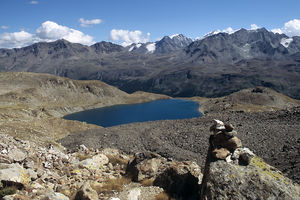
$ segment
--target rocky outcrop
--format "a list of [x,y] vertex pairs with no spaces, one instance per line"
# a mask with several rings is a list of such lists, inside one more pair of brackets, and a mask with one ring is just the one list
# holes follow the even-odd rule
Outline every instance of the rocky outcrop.
[[273,90],[269,88],[263,87],[256,87],[254,88],[249,88],[238,91],[227,96],[219,97],[220,98],[201,99],[199,98],[201,112],[205,114],[210,113],[217,113],[227,111],[252,112],[275,111],[273,110],[290,109],[298,105],[300,105],[300,101],[295,99],[290,98]]
[[[191,161],[181,162],[171,159],[165,158],[155,153],[151,152],[138,153],[134,155],[129,155],[122,153],[115,149],[104,149],[101,151],[97,149],[88,148],[82,145],[71,151],[49,144],[45,146],[31,141],[26,141],[3,134],[0,134],[0,183],[0,197],[8,200],[21,198],[25,200],[30,199],[48,199],[55,200],[61,199],[66,200],[70,199],[81,200],[115,199],[126,200],[141,199],[150,200],[155,199],[156,195],[164,191],[169,193],[173,197],[183,197],[186,199],[192,199],[197,196],[199,184],[201,181],[202,176],[200,168],[196,163]],[[21,156],[12,157],[10,152],[16,153],[22,152]]]
[[[100,195],[103,199],[111,197],[100,193],[98,194],[93,188],[101,187],[108,179],[117,179],[126,173],[121,167],[121,163],[114,160],[122,158],[122,163],[126,163],[129,159],[127,155],[122,155],[116,150],[113,151],[108,149],[101,152],[97,150],[89,149],[82,145],[77,149],[72,152],[68,152],[60,147],[51,145],[44,146],[34,142],[21,140],[4,134],[0,134],[1,141],[0,144],[0,182],[1,180],[0,192],[1,198],[6,194],[6,199],[13,199],[23,195],[23,199],[62,199],[66,200],[70,198],[97,200]],[[16,194],[10,194],[10,190],[15,190]]]
[[237,164],[230,162],[230,163],[220,160],[210,163],[209,173],[206,184],[206,188],[201,199],[230,199],[234,200],[249,199],[274,199],[291,200],[300,199],[300,189],[298,185],[294,185],[292,181],[282,175],[282,173],[269,165],[259,158],[255,156],[247,166]]
[[72,151],[67,151],[61,147],[49,144],[45,146],[35,142],[22,140],[0,133],[0,182],[0,199],[54,199],[80,199],[127,200],[140,199],[151,200],[159,197],[192,200],[201,198],[205,199],[300,199],[300,188],[289,179],[283,176],[281,172],[267,164],[248,149],[242,146],[237,133],[232,125],[216,120],[214,126],[210,129],[213,133],[210,138],[208,155],[203,177],[199,166],[195,162],[189,161],[180,162],[171,158],[166,158],[156,153],[150,152],[145,152],[128,155],[113,149],[105,149],[101,150],[88,148],[82,144]]
[[[215,124],[210,129],[214,134],[210,136],[208,153],[204,171],[204,175],[201,187],[201,199],[231,199],[235,200],[246,199],[300,199],[300,189],[299,185],[295,184],[289,179],[283,176],[281,172],[267,164],[260,158],[256,156],[248,149],[242,147],[241,142],[237,137],[232,135],[233,127],[230,125],[226,125],[221,121],[215,119]],[[234,141],[233,138],[237,138]]]
[[189,161],[183,162],[179,162],[171,159],[167,159],[155,153],[149,152],[145,152],[141,153],[137,153],[133,159],[129,163],[127,169],[127,173],[131,176],[134,181],[140,182],[151,181],[153,185],[162,188],[173,197],[179,198],[190,199],[197,199],[198,195],[199,187],[202,177],[201,168],[194,162]]

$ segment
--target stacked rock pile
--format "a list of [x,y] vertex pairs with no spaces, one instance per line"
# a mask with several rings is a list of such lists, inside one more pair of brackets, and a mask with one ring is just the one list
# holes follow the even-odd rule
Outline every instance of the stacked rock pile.
[[300,189],[299,185],[295,184],[289,179],[285,177],[280,171],[264,162],[262,159],[252,153],[248,148],[242,147],[242,141],[237,137],[237,133],[231,124],[225,124],[219,120],[214,120],[214,124],[210,127],[210,131],[214,133],[209,137],[209,147],[202,180],[200,188],[200,199],[203,200],[226,199],[237,200],[244,199],[248,199],[252,200],[257,199],[273,199],[288,200],[300,199]]
[[210,131],[214,133],[210,137],[209,142],[210,142],[212,158],[214,159],[227,160],[225,161],[230,162],[234,161],[240,163],[238,164],[247,165],[249,164],[251,159],[254,155],[248,148],[244,148],[243,149],[241,140],[237,137],[237,133],[234,129],[233,125],[231,124],[225,124],[221,121],[216,119],[215,118],[214,123],[210,128]]

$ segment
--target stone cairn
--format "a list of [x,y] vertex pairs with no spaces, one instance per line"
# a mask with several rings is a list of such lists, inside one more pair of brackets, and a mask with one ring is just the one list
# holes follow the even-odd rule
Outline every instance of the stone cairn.
[[243,149],[241,140],[236,136],[237,134],[232,124],[225,124],[221,121],[216,119],[215,118],[214,123],[210,128],[210,131],[213,132],[213,136],[212,134],[209,139],[210,147],[210,152],[207,153],[211,154],[211,161],[215,160],[213,159],[220,160],[226,160],[226,162],[236,162],[236,164],[244,165],[248,165],[249,164],[251,159],[254,155],[248,148],[244,148]]
[[240,165],[249,165],[251,160],[254,156],[254,153],[247,148],[243,148],[241,140],[236,136],[237,134],[232,124],[224,124],[221,120],[214,119],[214,124],[210,128],[210,132],[214,132],[209,138],[209,146],[207,155],[205,165],[202,182],[200,189],[200,199],[204,199],[204,193],[206,189],[207,185],[207,181],[209,176],[210,167],[210,163],[219,160],[223,160],[229,163]]

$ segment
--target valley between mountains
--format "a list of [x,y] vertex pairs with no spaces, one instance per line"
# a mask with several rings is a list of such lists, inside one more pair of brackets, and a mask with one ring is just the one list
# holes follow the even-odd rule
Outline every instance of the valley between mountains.
[[144,91],[178,97],[191,97],[195,96],[208,97],[218,97],[228,95],[239,90],[259,86],[267,87],[293,98],[300,99],[300,36],[295,36],[290,38],[283,34],[274,33],[263,28],[255,30],[241,29],[231,34],[225,33],[212,34],[198,40],[193,40],[180,34],[171,37],[167,36],[155,42],[132,44],[126,47],[103,41],[90,46],[73,43],[63,40],[48,43],[44,42],[36,43],[27,47],[11,49],[0,49],[0,72],[16,71],[46,73],[82,80],[100,80],[117,87],[123,91],[130,93],[137,91]]
[[237,129],[246,146],[250,147],[256,154],[281,170],[290,178],[299,183],[299,165],[300,161],[299,154],[300,144],[299,101],[278,93],[270,89],[264,87],[243,90],[221,98],[209,98],[193,97],[192,100],[200,102],[200,110],[205,113],[205,117],[182,120],[171,120],[140,123],[136,123],[108,128],[103,128],[98,126],[76,121],[65,120],[60,117],[64,115],[90,108],[96,108],[110,105],[142,102],[160,99],[171,98],[167,96],[141,92],[130,94],[123,92],[116,88],[99,81],[78,81],[46,74],[40,74],[20,72],[0,73],[0,97],[1,101],[0,132],[22,139],[30,140],[44,144],[51,143],[58,146],[61,144],[71,149],[83,144],[90,148],[116,148],[128,153],[144,151],[153,151],[165,156],[175,158],[179,160],[196,160],[200,166],[204,164],[205,155],[209,133],[208,127],[214,118],[220,119],[225,122],[232,123]]
[[[154,187],[154,180],[169,180],[175,169],[175,180],[184,183],[191,178],[196,189],[190,199],[198,197],[203,170],[205,184],[211,184],[212,190],[206,190],[206,195],[228,186],[234,192],[223,195],[249,196],[249,192],[239,187],[241,179],[254,188],[250,199],[255,197],[259,187],[266,197],[284,199],[300,198],[300,108],[300,37],[296,36],[291,38],[283,34],[275,34],[263,28],[255,30],[241,29],[231,34],[223,33],[208,35],[201,39],[194,41],[182,35],[167,36],[156,42],[133,44],[126,47],[108,42],[102,42],[87,46],[62,40],[47,43],[41,42],[23,48],[7,49],[0,49],[0,138],[5,142],[0,144],[0,176],[6,178],[3,183],[18,183],[17,195],[33,198],[34,194],[38,199],[60,197],[66,199],[82,199],[83,190],[92,192],[95,199],[124,199],[129,191],[145,191],[141,195],[145,199],[158,199],[159,194],[166,192],[172,197],[186,198],[176,192],[181,190],[188,194],[185,184],[183,189],[175,184],[175,188],[168,189],[168,183],[161,187]],[[131,104],[163,99],[169,99],[174,97],[181,98],[199,102],[199,111],[205,115],[199,118],[176,120],[167,120],[128,124],[106,128],[81,122],[62,119],[64,115],[89,109],[121,104]],[[221,159],[210,166],[223,166],[220,177],[215,167],[204,170],[211,134],[209,129],[216,118],[226,123],[221,134],[238,134],[237,140],[241,139],[244,147],[249,147],[256,155],[248,166],[234,165]],[[146,173],[141,176],[148,176],[148,170],[158,172],[143,180],[149,184],[132,182],[140,176],[127,178],[129,169],[125,166],[144,169]],[[124,188],[118,193],[113,189],[102,191],[113,180],[124,180]],[[20,180],[15,176],[6,177],[6,170],[20,170]],[[217,174],[207,179],[207,171]],[[29,170],[25,183],[22,173]],[[182,180],[195,169],[197,173]],[[213,183],[216,178],[225,179],[219,183]],[[97,168],[91,170],[90,165],[97,164]],[[8,188],[0,185],[1,192]],[[267,164],[277,167],[280,172]],[[255,175],[245,177],[245,173]],[[180,174],[184,170],[185,175]]]

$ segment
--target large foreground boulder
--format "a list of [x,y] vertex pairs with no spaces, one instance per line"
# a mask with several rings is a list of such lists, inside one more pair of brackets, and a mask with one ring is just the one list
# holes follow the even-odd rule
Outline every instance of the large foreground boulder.
[[146,181],[153,181],[153,185],[164,189],[170,196],[181,199],[198,199],[199,191],[199,187],[202,179],[202,175],[200,167],[194,162],[190,161],[180,162],[172,159],[168,159],[161,156],[155,153],[151,152],[144,152],[140,153],[137,153],[133,159],[129,163],[127,167],[127,174],[131,176],[133,181],[142,183],[142,184]]
[[20,165],[16,163],[10,164],[0,163],[0,181],[3,183],[9,183],[17,185],[24,185],[29,184],[30,180],[30,174]]
[[241,200],[245,199],[249,200],[266,199],[271,200],[275,199],[290,200],[300,199],[300,186],[294,183],[289,179],[283,176],[281,172],[266,163],[247,148],[242,147],[242,143],[237,137],[232,134],[233,130],[233,126],[226,125],[222,122],[218,120],[215,120],[215,124],[210,129],[214,134],[210,136],[209,143],[209,147],[204,171],[203,180],[201,186],[200,199],[207,200],[214,200],[212,199],[225,200],[229,199],[234,200]]
[[228,199],[235,200],[250,199],[248,200],[265,199],[274,199],[291,200],[300,199],[300,187],[287,178],[283,176],[281,172],[270,166],[258,157],[254,156],[251,160],[250,164],[246,166],[239,165],[232,162],[229,163],[223,160],[220,160],[210,163],[209,173],[205,183],[206,185],[202,199],[211,199],[226,200]]

